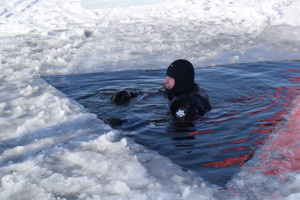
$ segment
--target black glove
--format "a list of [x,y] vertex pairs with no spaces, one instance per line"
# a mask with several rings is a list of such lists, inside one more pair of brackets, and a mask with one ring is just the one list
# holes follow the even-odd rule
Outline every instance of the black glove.
[[112,95],[111,100],[115,102],[116,103],[126,103],[130,101],[130,99],[131,99],[137,96],[137,93],[135,92],[131,92],[124,90],[117,92],[116,93]]

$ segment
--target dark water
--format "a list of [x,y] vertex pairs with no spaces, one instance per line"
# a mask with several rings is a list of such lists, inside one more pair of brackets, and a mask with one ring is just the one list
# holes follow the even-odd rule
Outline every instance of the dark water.
[[[282,62],[267,62],[227,65],[196,69],[196,82],[208,92],[211,98],[213,109],[204,116],[192,122],[174,122],[169,113],[168,100],[157,90],[162,87],[165,76],[165,70],[142,70],[73,75],[44,77],[45,80],[84,106],[88,111],[96,114],[102,120],[116,129],[122,130],[126,136],[134,138],[136,142],[156,151],[181,166],[182,170],[191,171],[213,184],[225,185],[247,160],[251,159],[256,150],[266,142],[271,132],[279,125],[284,123],[286,115],[291,108],[293,100],[300,94],[300,61],[286,61]],[[109,99],[114,93],[124,89],[141,93],[125,105],[116,105]]]

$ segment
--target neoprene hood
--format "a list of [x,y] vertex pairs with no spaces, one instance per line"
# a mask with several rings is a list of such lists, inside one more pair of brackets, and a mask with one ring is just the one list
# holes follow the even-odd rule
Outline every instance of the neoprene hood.
[[166,74],[170,77],[174,78],[175,82],[174,88],[170,89],[166,89],[167,94],[170,95],[175,95],[175,96],[180,94],[186,90],[193,87],[195,83],[194,79],[195,75],[194,68],[191,62],[188,61],[183,59],[179,59],[171,63],[168,68]]

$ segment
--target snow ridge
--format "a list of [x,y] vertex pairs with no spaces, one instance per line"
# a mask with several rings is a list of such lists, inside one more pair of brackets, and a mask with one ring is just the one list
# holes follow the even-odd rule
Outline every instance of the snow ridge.
[[8,18],[15,14],[26,11],[28,9],[38,2],[40,0],[13,0],[9,1],[4,1],[0,2],[0,9],[1,7],[0,13],[0,17],[4,18]]

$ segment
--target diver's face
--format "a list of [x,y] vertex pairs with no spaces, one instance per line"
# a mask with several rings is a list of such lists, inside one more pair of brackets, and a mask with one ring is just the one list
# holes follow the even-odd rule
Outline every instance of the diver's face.
[[167,76],[164,81],[166,89],[167,88],[168,89],[172,89],[174,87],[175,83],[175,79],[171,77]]

